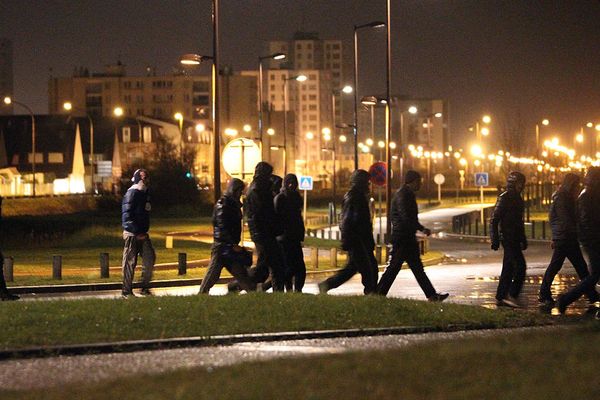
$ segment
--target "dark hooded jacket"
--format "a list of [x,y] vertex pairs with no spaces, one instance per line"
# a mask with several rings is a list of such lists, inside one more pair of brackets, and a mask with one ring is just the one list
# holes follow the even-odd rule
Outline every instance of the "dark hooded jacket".
[[392,235],[391,239],[394,244],[401,241],[414,238],[417,230],[421,231],[425,228],[419,223],[418,216],[418,208],[415,193],[411,190],[409,186],[405,184],[395,194],[392,200],[391,210]]
[[240,244],[241,236],[242,205],[237,195],[243,189],[244,183],[238,179],[234,179],[230,182],[225,194],[216,202],[213,212],[213,235],[215,243],[220,243],[234,245]]
[[580,181],[579,177],[574,174],[570,173],[565,176],[562,184],[559,188],[552,196],[552,204],[549,211],[549,220],[552,232],[552,239],[556,241],[561,240],[577,240],[577,220],[576,199],[573,195],[574,186],[579,185]]
[[256,165],[254,178],[248,189],[244,206],[244,210],[246,214],[251,237],[254,242],[261,242],[267,240],[273,239],[282,233],[282,228],[276,217],[272,192],[272,184],[271,175],[273,170],[271,165],[265,162],[260,162]]
[[352,250],[361,243],[370,251],[374,250],[375,245],[373,237],[373,229],[368,197],[369,193],[369,175],[367,171],[361,170],[356,170],[351,177],[351,186],[349,191],[345,194],[342,205],[340,228],[342,241],[342,249],[347,250]]
[[517,191],[516,186],[519,181],[525,182],[525,177],[519,173],[511,172],[508,179],[506,191],[499,195],[494,210],[490,223],[490,236],[492,243],[498,243],[501,241],[506,245],[527,243],[524,227],[524,202],[519,191]]
[[283,228],[283,234],[277,237],[281,240],[302,242],[304,241],[305,229],[304,222],[302,217],[303,201],[301,196],[298,191],[298,181],[296,175],[292,174],[287,174],[284,179],[280,193],[275,198],[275,210],[278,218]]
[[577,201],[578,223],[579,240],[584,246],[589,247],[600,248],[600,212],[598,212],[598,204],[600,204],[600,168],[596,167],[591,167],[584,180],[585,184],[585,188],[581,193]]

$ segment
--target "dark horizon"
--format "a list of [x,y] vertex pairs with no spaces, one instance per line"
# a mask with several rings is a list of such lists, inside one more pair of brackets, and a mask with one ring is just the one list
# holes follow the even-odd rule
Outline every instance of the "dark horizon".
[[[600,54],[594,49],[600,38],[600,2],[589,0],[574,2],[550,1],[476,1],[444,2],[437,0],[392,2],[393,92],[404,96],[448,99],[450,105],[451,131],[454,136],[465,136],[467,127],[485,112],[493,117],[492,130],[522,120],[527,132],[533,134],[535,122],[548,117],[552,123],[546,133],[557,132],[569,138],[587,121],[600,122]],[[12,40],[14,55],[14,96],[40,113],[47,112],[47,80],[49,76],[71,76],[75,67],[84,66],[95,72],[120,60],[126,65],[128,75],[141,75],[147,65],[157,68],[157,74],[169,74],[181,54],[190,52],[211,53],[211,1],[183,1],[169,5],[163,1],[65,1],[5,0],[0,6],[0,36]],[[248,0],[243,2],[221,1],[221,65],[232,65],[235,70],[256,69],[258,54],[264,54],[266,40],[288,39],[298,30],[319,32],[320,38],[344,39],[346,61],[352,62],[352,25],[385,19],[386,1],[335,0],[319,2],[300,0],[289,3],[275,0]],[[385,34],[383,30],[360,33],[360,95],[385,92]],[[352,82],[351,65],[346,74],[346,81]]]

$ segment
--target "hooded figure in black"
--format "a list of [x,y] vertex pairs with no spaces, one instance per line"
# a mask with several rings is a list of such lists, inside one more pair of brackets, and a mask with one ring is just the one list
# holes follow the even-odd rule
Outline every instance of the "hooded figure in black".
[[285,286],[288,291],[293,290],[297,292],[301,292],[304,285],[306,274],[306,269],[303,257],[302,246],[305,234],[305,229],[302,215],[303,201],[298,191],[298,180],[295,174],[288,174],[284,177],[283,186],[280,192],[275,198],[275,209],[278,219],[282,225],[283,233],[277,239],[282,250],[284,257],[286,271],[285,278]]
[[[581,251],[577,237],[577,198],[580,192],[580,177],[572,173],[567,173],[559,189],[552,196],[552,203],[549,213],[549,220],[552,231],[552,244],[553,254],[540,288],[539,297],[540,304],[550,309],[554,304],[551,291],[551,287],[553,280],[562,267],[566,257],[571,262],[580,279],[585,279],[589,274],[586,263]],[[598,293],[592,288],[586,294],[591,304],[599,300]]]
[[420,231],[429,236],[432,232],[419,223],[418,216],[418,208],[415,194],[421,187],[422,179],[419,173],[410,169],[406,174],[404,185],[394,195],[391,206],[391,217],[392,233],[391,240],[393,247],[388,265],[377,286],[377,293],[386,296],[401,268],[402,264],[406,261],[428,300],[433,301],[443,301],[448,297],[448,293],[437,293],[426,274],[420,255],[420,249],[416,237],[416,231]]
[[272,278],[274,291],[284,291],[284,265],[281,251],[276,239],[283,231],[275,213],[272,189],[273,185],[272,176],[273,169],[271,165],[265,162],[260,162],[256,165],[254,178],[248,189],[244,206],[252,241],[255,243],[258,258],[256,267],[251,272],[256,283],[266,282],[270,271]]
[[213,214],[213,244],[211,254],[211,263],[205,276],[202,281],[199,293],[208,293],[210,289],[219,280],[223,265],[237,281],[240,288],[247,291],[252,291],[256,290],[256,285],[248,274],[247,265],[242,264],[238,255],[245,250],[239,244],[241,240],[242,206],[240,199],[245,186],[244,182],[235,178],[230,181],[224,195],[215,203]]
[[499,248],[501,243],[504,249],[503,264],[496,295],[497,306],[522,307],[517,299],[521,291],[524,282],[526,271],[526,263],[523,252],[528,246],[524,228],[524,203],[521,194],[525,186],[525,177],[521,172],[513,171],[508,174],[506,190],[498,197],[490,224],[491,248],[496,252]]
[[584,294],[589,294],[595,287],[600,277],[600,212],[598,212],[598,206],[600,203],[600,168],[596,167],[591,167],[588,171],[584,179],[584,183],[585,187],[577,199],[577,211],[578,233],[579,240],[588,256],[591,274],[580,282],[577,286],[557,299],[557,305],[560,312],[564,313],[569,305]]
[[367,171],[360,169],[353,172],[351,179],[351,188],[345,195],[343,200],[340,227],[342,242],[342,249],[348,252],[348,264],[335,275],[318,284],[320,293],[325,293],[329,290],[339,286],[348,280],[358,271],[361,275],[365,294],[373,293],[376,289],[378,274],[378,265],[373,253],[375,245],[373,234],[372,220],[369,206],[370,176]]

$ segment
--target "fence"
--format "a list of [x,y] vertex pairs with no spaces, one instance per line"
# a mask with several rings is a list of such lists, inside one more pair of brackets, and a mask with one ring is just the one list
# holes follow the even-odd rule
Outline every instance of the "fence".
[[[481,223],[479,211],[471,212],[453,217],[452,226],[452,233],[468,236],[482,236],[487,237],[489,234],[489,226],[491,215],[493,208],[489,208],[484,211],[485,216],[483,225]],[[551,239],[551,230],[548,221],[543,220],[541,221],[532,220],[525,223],[525,234],[528,239],[549,240]]]

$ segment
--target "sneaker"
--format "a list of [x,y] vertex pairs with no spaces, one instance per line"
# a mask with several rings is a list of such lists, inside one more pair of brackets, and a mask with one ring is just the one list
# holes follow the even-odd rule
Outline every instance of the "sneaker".
[[555,300],[551,298],[539,298],[538,300],[540,309],[541,308],[549,308],[549,309],[553,308],[555,304]]
[[506,307],[507,306],[513,308],[523,308],[523,306],[519,303],[517,299],[516,299],[511,296],[507,296],[506,298],[502,299],[502,301]]
[[6,292],[4,293],[0,294],[0,301],[15,301],[20,299],[20,297],[16,295]]
[[149,296],[153,296],[154,295],[152,291],[148,288],[144,288],[140,291],[140,295],[145,297]]
[[435,294],[427,298],[429,302],[443,302],[445,299],[449,297],[449,293],[435,293]]
[[556,305],[560,314],[563,315],[567,312],[566,311],[568,304],[567,305],[564,299],[564,296],[560,296],[557,298]]
[[321,281],[323,282],[318,283],[318,288],[319,294],[327,294],[328,290],[329,290],[326,281]]
[[122,298],[126,299],[131,298],[137,297],[134,293],[130,292],[124,292],[121,294]]

